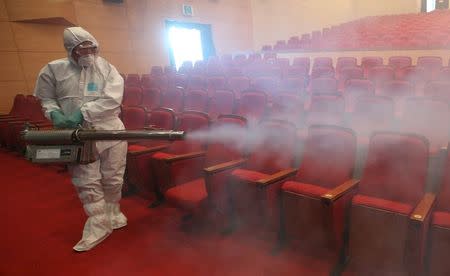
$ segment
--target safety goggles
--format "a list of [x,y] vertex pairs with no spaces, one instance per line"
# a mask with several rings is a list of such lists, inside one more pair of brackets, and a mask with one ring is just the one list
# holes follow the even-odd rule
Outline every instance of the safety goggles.
[[85,46],[81,45],[80,45],[76,47],[75,52],[76,54],[81,56],[91,54],[97,54],[98,52],[98,48],[96,46],[90,45]]

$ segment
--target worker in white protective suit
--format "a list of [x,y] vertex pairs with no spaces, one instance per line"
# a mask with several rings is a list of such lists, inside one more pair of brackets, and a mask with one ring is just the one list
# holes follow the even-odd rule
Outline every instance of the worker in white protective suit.
[[[51,120],[56,128],[74,128],[80,125],[100,130],[121,130],[125,127],[119,118],[120,108],[123,96],[124,81],[114,66],[98,55],[98,43],[92,35],[80,27],[72,27],[64,30],[64,45],[69,57],[50,62],[39,72],[34,95],[40,99],[47,118]],[[97,150],[97,161],[85,165],[79,164],[70,166],[72,180],[88,218],[85,224],[81,240],[73,248],[77,251],[85,251],[89,250],[98,244],[111,234],[113,229],[124,227],[127,223],[127,219],[120,210],[119,204],[126,162],[127,141],[97,141],[95,145]]]

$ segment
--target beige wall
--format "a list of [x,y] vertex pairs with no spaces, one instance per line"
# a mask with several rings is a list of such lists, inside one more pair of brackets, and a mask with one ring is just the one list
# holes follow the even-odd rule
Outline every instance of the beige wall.
[[299,35],[333,25],[342,23],[366,16],[418,12],[420,11],[420,0],[379,0],[375,1],[361,0],[286,0],[282,1],[276,0],[251,0],[252,5],[254,45],[255,49],[260,49],[263,45],[268,44],[272,45],[278,40],[283,39],[287,39],[292,36]]
[[[211,24],[217,53],[221,54],[246,49],[252,49],[253,42],[250,0],[227,0],[226,6],[223,1],[195,0],[125,0],[123,4],[107,4],[102,0],[0,0],[0,61],[0,112],[7,112],[10,108],[14,95],[21,92],[31,94],[39,71],[48,61],[66,56],[62,43],[62,31],[68,25],[80,25],[92,33],[99,41],[101,48],[101,54],[117,67],[123,73],[147,73],[152,65],[168,65],[168,55],[164,32],[166,19]],[[194,14],[192,18],[182,17],[182,3],[193,4]],[[47,24],[54,21],[61,24]]]

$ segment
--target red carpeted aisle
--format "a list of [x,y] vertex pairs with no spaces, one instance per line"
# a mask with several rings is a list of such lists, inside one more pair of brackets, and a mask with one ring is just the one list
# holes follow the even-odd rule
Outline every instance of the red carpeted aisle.
[[235,234],[224,236],[204,230],[184,232],[179,228],[180,216],[177,210],[166,207],[151,209],[146,208],[148,202],[137,197],[123,198],[122,208],[129,220],[127,227],[116,231],[101,244],[89,252],[76,253],[71,248],[80,238],[85,217],[81,205],[66,173],[58,173],[56,167],[32,165],[13,153],[0,151],[0,173],[2,189],[2,196],[0,202],[0,216],[2,220],[0,229],[0,275],[209,275],[317,275],[325,268],[315,260],[299,256],[293,252],[284,251],[273,257],[269,250],[273,244],[246,234]]

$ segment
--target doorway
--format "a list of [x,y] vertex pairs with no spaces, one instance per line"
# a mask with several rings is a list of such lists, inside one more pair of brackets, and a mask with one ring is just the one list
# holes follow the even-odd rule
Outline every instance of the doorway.
[[215,55],[215,50],[212,37],[211,26],[206,24],[187,23],[172,21],[166,21],[166,29],[169,47],[169,56],[172,67],[173,65],[178,70],[184,61],[191,61],[193,64],[197,61],[205,60],[209,57]]

